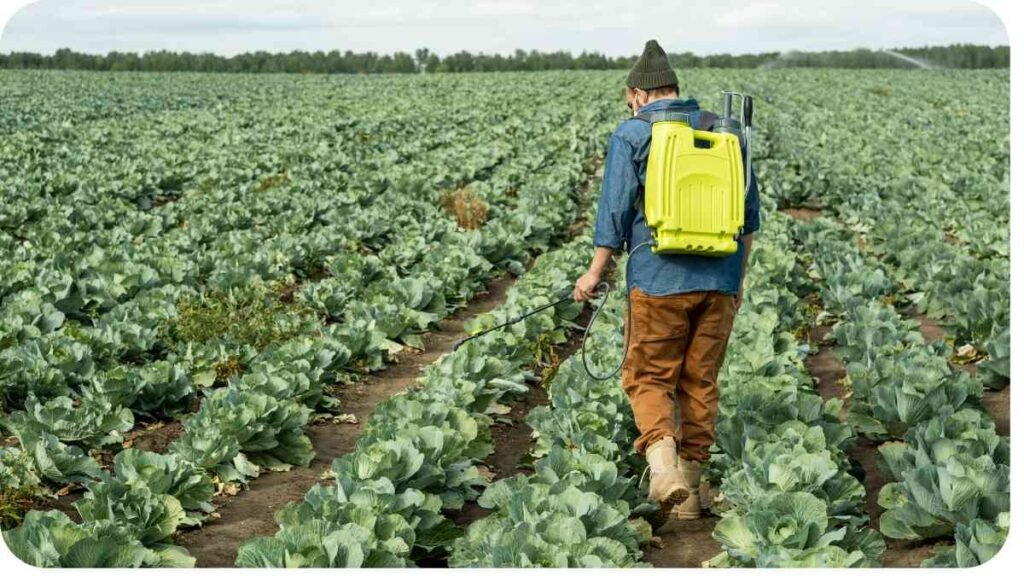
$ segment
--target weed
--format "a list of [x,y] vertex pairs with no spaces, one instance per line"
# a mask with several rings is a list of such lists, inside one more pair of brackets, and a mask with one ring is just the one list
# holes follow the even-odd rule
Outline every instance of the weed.
[[0,527],[4,530],[12,529],[21,523],[27,510],[33,507],[37,490],[29,487],[9,488],[0,489]]
[[462,230],[472,230],[480,228],[488,219],[489,205],[479,197],[472,185],[451,190],[444,190],[440,196],[441,203],[445,210],[455,216],[457,224]]
[[290,182],[290,177],[287,171],[284,171],[277,174],[266,177],[261,180],[257,188],[257,192],[263,192],[281,186]]
[[[199,295],[188,296],[178,301],[176,316],[166,330],[170,339],[180,342],[208,343],[214,341],[226,341],[250,346],[259,351],[272,344],[289,340],[305,332],[310,323],[316,321],[316,313],[303,304],[281,300],[282,286],[277,284],[265,284],[253,289],[244,291],[209,291]],[[218,376],[237,373],[242,369],[237,359],[229,359],[217,365]]]

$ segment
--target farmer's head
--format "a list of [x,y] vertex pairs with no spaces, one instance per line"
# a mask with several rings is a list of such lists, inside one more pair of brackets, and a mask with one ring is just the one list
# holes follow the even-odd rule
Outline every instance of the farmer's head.
[[641,107],[653,101],[666,98],[677,98],[679,92],[678,79],[668,60],[668,56],[656,40],[649,40],[646,44],[643,52],[633,66],[627,78],[627,88],[626,95],[628,107],[635,113]]

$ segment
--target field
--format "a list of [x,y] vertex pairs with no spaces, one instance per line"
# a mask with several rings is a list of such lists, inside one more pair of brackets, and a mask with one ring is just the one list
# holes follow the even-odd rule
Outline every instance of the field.
[[[1007,535],[1009,504],[1009,74],[996,71],[682,71],[683,91],[718,110],[720,89],[747,91],[757,97],[755,167],[762,184],[763,220],[721,380],[722,404],[712,462],[705,474],[709,513],[698,522],[671,522],[652,534],[643,460],[630,449],[636,426],[618,381],[593,382],[582,369],[579,347],[590,306],[561,305],[451,351],[457,340],[559,298],[590,263],[591,229],[607,138],[625,115],[619,71],[397,76],[139,74],[0,71],[0,483],[0,514],[6,545],[22,560],[38,566],[909,566],[973,566],[994,556]],[[589,345],[589,360],[605,371],[616,364],[622,347],[623,295],[615,291]]]

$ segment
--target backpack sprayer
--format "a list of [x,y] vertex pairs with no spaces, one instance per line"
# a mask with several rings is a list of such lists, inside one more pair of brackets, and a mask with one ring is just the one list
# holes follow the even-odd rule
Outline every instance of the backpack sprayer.
[[[710,114],[662,110],[637,115],[630,118],[651,123],[652,132],[644,195],[644,216],[651,233],[651,239],[632,248],[627,256],[626,275],[628,280],[630,260],[637,250],[648,245],[655,255],[687,254],[714,257],[724,257],[735,253],[745,221],[745,198],[752,185],[752,169],[751,158],[753,97],[737,92],[723,92],[723,115],[719,117]],[[608,380],[620,373],[625,361],[625,350],[617,367],[607,374],[595,375],[587,362],[587,343],[595,320],[600,316],[610,293],[610,284],[602,282],[597,286],[601,299],[587,325],[581,347],[583,365],[589,376],[597,380]],[[555,301],[491,328],[456,341],[453,352],[466,342],[524,320],[536,314],[572,300],[572,290]],[[626,303],[627,318],[625,340],[627,347],[632,330],[632,316],[627,296]],[[740,98],[742,119],[733,117],[733,105],[736,98]]]

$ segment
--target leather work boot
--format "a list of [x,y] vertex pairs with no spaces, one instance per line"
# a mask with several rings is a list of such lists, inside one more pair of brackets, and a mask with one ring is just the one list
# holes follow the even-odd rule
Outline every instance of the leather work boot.
[[679,459],[678,466],[689,495],[687,499],[673,508],[670,517],[682,520],[693,520],[700,517],[702,509],[700,487],[702,468],[701,462],[691,460]]
[[[665,437],[647,447],[646,456],[650,469],[649,500],[659,503],[659,510],[655,515],[651,523],[653,528],[657,528],[664,524],[675,506],[684,502],[690,495],[681,470],[678,466],[678,457],[674,437]],[[700,493],[695,493],[698,499]]]

